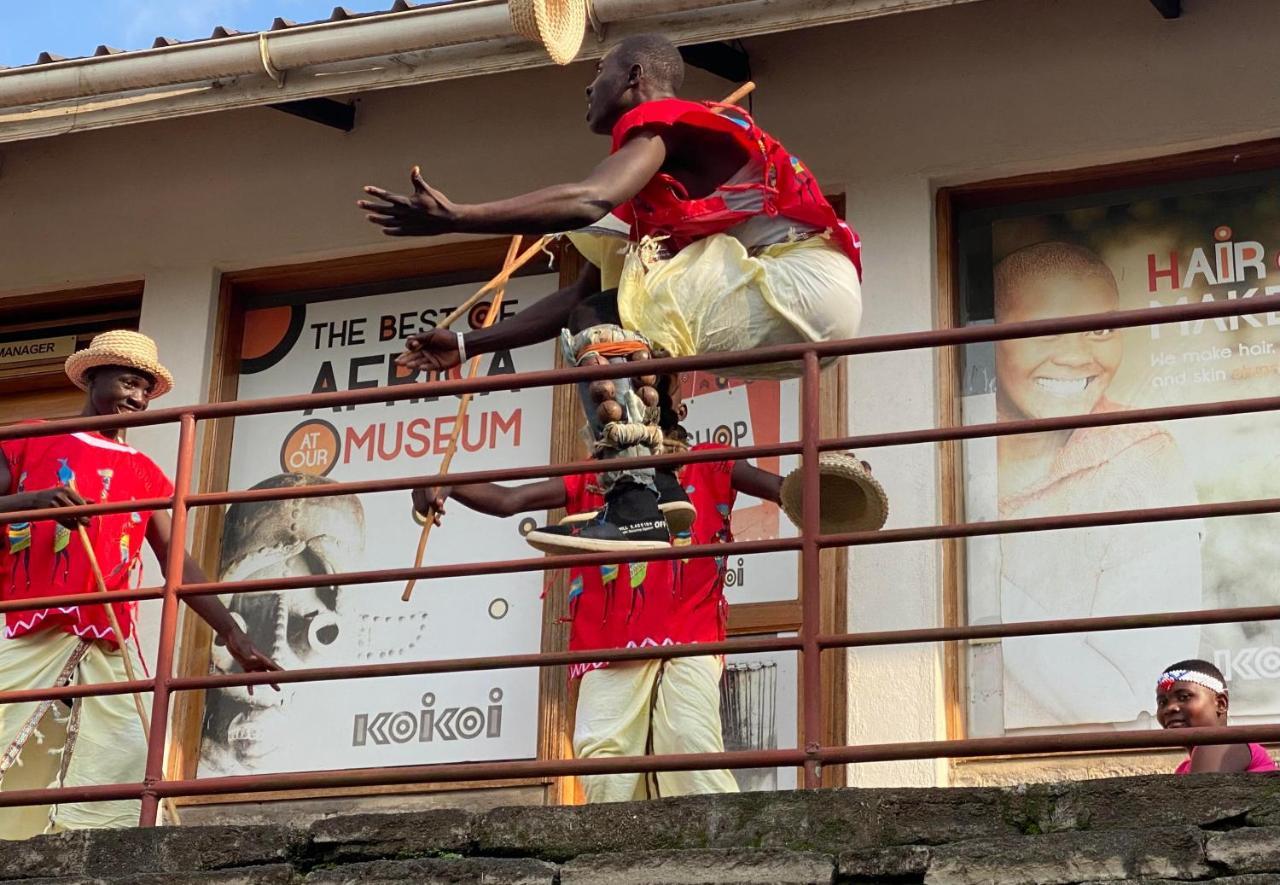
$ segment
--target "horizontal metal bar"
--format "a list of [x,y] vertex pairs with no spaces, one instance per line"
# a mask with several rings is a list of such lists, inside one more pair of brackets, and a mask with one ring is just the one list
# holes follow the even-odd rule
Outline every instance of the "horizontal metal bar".
[[144,499],[88,504],[63,507],[31,509],[0,512],[0,525],[22,522],[50,520],[61,517],[94,516],[124,512],[166,510],[172,506],[172,498],[150,498]]
[[[1265,397],[1041,419],[1031,419],[960,426],[856,435],[819,441],[823,451],[919,444],[1040,432],[1244,414],[1280,410],[1280,397]],[[383,479],[282,488],[241,490],[198,494],[188,497],[189,506],[216,506],[253,501],[287,500],[402,491],[425,486],[456,485],[540,479],[594,472],[600,468],[597,460],[584,460],[561,464],[506,468],[445,474],[431,474]],[[793,442],[614,459],[609,466],[616,469],[655,468],[729,460],[735,461],[799,455],[802,444]],[[97,513],[107,506],[118,512],[125,505],[117,504],[39,511],[46,513]],[[0,516],[0,522],[15,521],[38,511],[23,511]],[[160,499],[137,502],[134,509],[151,509]]]
[[153,691],[154,679],[132,681],[122,681],[106,683],[73,684],[59,687],[44,687],[31,689],[0,691],[0,704],[19,703],[46,700],[58,700],[115,695]]
[[[846,547],[1134,524],[1141,523],[1236,516],[1280,512],[1280,498],[1247,501],[1188,505],[1174,507],[1108,511],[1080,514],[912,527],[819,536],[819,545],[825,548]],[[615,552],[518,559],[484,563],[469,563],[342,573],[325,576],[326,585],[339,586],[502,574],[613,564],[620,556]],[[801,539],[779,539],[707,544],[627,552],[626,559],[635,562],[796,551],[800,549]],[[178,590],[182,596],[302,589],[315,586],[315,576],[295,576],[248,581],[203,583],[184,585]]]
[[539,667],[584,663],[666,659],[679,657],[789,651],[798,650],[802,645],[797,637],[746,637],[715,642],[575,651],[563,651],[319,668],[312,668],[266,673],[235,673],[171,679],[170,686],[175,690],[193,690],[234,686],[309,682]]
[[[1266,514],[1280,512],[1280,497],[1242,501],[1187,505],[1158,508],[1144,508],[1004,520],[994,520],[946,525],[925,526],[825,535],[819,537],[820,547],[831,548],[1014,534],[1183,520]],[[732,549],[733,544],[722,544],[721,549]],[[638,556],[630,557],[638,560],[644,557]]]
[[[152,788],[161,797],[237,794],[287,789],[319,789],[547,777],[644,772],[796,766],[815,758],[827,764],[1139,749],[1168,749],[1213,744],[1280,741],[1280,724],[1165,730],[1134,730],[920,742],[905,742],[818,748],[808,753],[795,749],[562,760],[520,760],[298,772],[156,782]],[[127,784],[0,792],[0,807],[138,797],[142,784]]]
[[[567,567],[610,565],[618,562],[621,556],[629,562],[656,561],[713,557],[731,552],[736,555],[793,551],[800,550],[800,539],[770,539],[764,540],[684,546],[637,551],[595,553],[520,559],[481,563],[467,563],[411,568],[385,569],[324,575],[324,586],[402,582],[412,578],[419,580],[480,576],[554,570]],[[313,574],[256,580],[189,584],[179,587],[179,595],[184,596],[304,589],[316,586],[317,578]]]
[[825,648],[852,648],[933,642],[1052,635],[1069,633],[1096,632],[1280,620],[1280,605],[1274,605],[1111,616],[1101,616],[944,627],[918,628],[838,634],[825,634],[819,637],[819,645]]
[[1054,418],[1010,420],[960,426],[884,432],[825,439],[820,441],[819,448],[824,451],[860,449],[988,438],[1013,435],[1212,417],[1220,417],[1280,410],[1280,396],[1216,401],[1184,405],[1083,414]]
[[127,590],[110,591],[106,594],[86,591],[76,594],[65,594],[52,596],[19,598],[0,601],[0,613],[35,611],[50,608],[76,605],[88,607],[106,604],[108,602],[120,603],[134,601],[157,599],[163,596],[163,588],[152,587]]
[[[329,497],[345,495],[403,491],[420,487],[447,485],[458,486],[482,483],[540,479],[598,472],[601,466],[599,460],[583,460],[563,464],[500,468],[487,470],[441,474],[432,474],[373,480],[266,489],[254,489],[196,494],[187,498],[188,506],[218,506],[235,503]],[[610,459],[608,469],[659,468],[687,464],[786,456],[800,453],[800,442],[751,446],[734,449],[702,450],[668,454]]]
[[1219,727],[1109,731],[1046,735],[1030,735],[943,741],[887,743],[825,748],[819,754],[825,763],[851,763],[924,759],[955,758],[1146,749],[1173,749],[1212,744],[1280,742],[1280,724]]
[[[778,362],[799,362],[808,351],[823,357],[883,353],[1088,331],[1100,328],[1129,328],[1264,313],[1280,308],[1280,294],[1260,297],[1100,313],[1072,317],[900,333],[844,340],[778,346],[746,351],[650,360],[645,371],[656,374],[721,369]],[[128,414],[61,419],[33,425],[23,424],[0,427],[0,440],[88,430],[99,430],[168,423],[190,414],[199,420],[327,408],[506,390],[517,390],[600,379],[629,377],[635,368],[620,363],[461,379],[452,379],[359,390],[201,404]]]

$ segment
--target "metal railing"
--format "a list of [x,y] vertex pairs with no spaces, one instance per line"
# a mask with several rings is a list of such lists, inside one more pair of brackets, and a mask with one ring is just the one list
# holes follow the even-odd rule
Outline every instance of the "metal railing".
[[[646,362],[648,374],[795,361],[802,385],[799,441],[612,461],[610,466],[663,466],[799,454],[803,460],[804,511],[799,538],[697,545],[627,554],[632,562],[799,551],[802,625],[794,637],[744,637],[712,643],[575,652],[550,652],[301,669],[284,672],[174,677],[173,669],[179,610],[183,599],[200,595],[295,590],[314,586],[314,576],[192,584],[182,583],[183,545],[171,544],[162,587],[0,602],[0,613],[73,604],[163,599],[155,677],[138,681],[0,691],[0,704],[150,691],[153,697],[145,775],[142,782],[0,792],[0,806],[142,798],[141,826],[153,826],[161,798],[269,791],[663,771],[803,766],[803,787],[816,788],[822,764],[1082,751],[1180,747],[1211,743],[1280,740],[1280,724],[1183,729],[1173,732],[1142,730],[832,746],[822,745],[822,652],[851,648],[1280,619],[1280,605],[832,634],[820,633],[819,553],[824,549],[1280,512],[1280,498],[903,528],[833,535],[819,535],[819,452],[923,444],[1049,431],[1263,412],[1280,409],[1280,396],[1073,416],[912,430],[822,439],[819,427],[820,359],[844,355],[863,355],[1040,336],[1240,316],[1280,308],[1280,295],[987,326],[935,330]],[[801,656],[801,742],[797,748],[618,758],[490,761],[168,780],[164,776],[164,757],[172,693],[271,683],[298,683],[746,652],[798,652]],[[214,419],[532,387],[628,376],[635,367],[616,364],[350,391],[220,403],[0,428],[0,439],[170,423],[179,424],[178,456],[173,497],[0,514],[0,524],[61,517],[171,508],[173,538],[184,540],[190,508],[246,502],[396,491],[446,483],[446,476],[434,475],[283,488],[197,493],[190,491],[198,422]],[[340,586],[536,571],[618,562],[618,552],[350,572],[326,576],[326,584]],[[448,485],[543,478],[595,471],[600,462],[586,461],[559,465],[452,473]]]

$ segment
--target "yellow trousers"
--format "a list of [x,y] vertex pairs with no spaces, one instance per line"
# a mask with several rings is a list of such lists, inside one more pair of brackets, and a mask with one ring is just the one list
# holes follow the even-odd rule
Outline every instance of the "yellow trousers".
[[[577,758],[592,758],[716,752],[724,751],[720,714],[721,659],[712,655],[656,661],[619,663],[588,672],[581,677],[573,743]],[[581,779],[589,803],[620,801],[694,794],[739,792],[737,783],[728,769],[587,776]]]
[[[62,787],[139,782],[143,778],[147,744],[130,694],[79,698],[82,705],[79,731]],[[0,838],[13,840],[68,829],[132,827],[137,825],[141,803],[136,800],[0,808]],[[60,630],[49,629],[11,639],[0,639],[0,689],[9,690],[52,687],[80,639]],[[66,704],[56,702],[27,741],[16,764],[5,773],[0,790],[25,790],[57,786],[69,716]],[[120,650],[110,650],[101,642],[93,642],[71,679],[74,684],[111,683],[127,679]],[[0,752],[7,748],[39,702],[0,704]],[[150,713],[150,694],[142,694],[145,707]],[[143,671],[135,653],[133,658],[137,672]]]
[[[675,357],[853,338],[858,334],[862,311],[861,286],[857,271],[845,254],[825,235],[770,245],[750,252],[730,234],[716,234],[695,242],[670,258],[657,257],[658,244],[649,240],[621,251],[617,238],[575,232],[569,239],[601,272],[605,288],[616,282],[621,325],[645,336],[655,346]],[[777,379],[799,376],[799,361],[722,370],[731,377]]]

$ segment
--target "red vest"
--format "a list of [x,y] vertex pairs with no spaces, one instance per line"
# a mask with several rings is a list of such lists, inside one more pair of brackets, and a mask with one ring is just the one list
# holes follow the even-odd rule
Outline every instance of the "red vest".
[[[727,564],[725,556],[708,557],[571,569],[569,594],[570,650],[659,646],[679,643],[720,641],[725,638],[728,613],[724,592]],[[698,514],[692,529],[673,539],[675,546],[731,542],[730,517],[736,497],[731,480],[733,461],[685,464],[678,476]],[[605,500],[595,491],[596,474],[564,476],[568,514],[600,509]],[[570,678],[607,665],[603,663],[570,664]],[[696,450],[727,447],[716,444],[695,445]]]
[[[835,241],[861,274],[860,242],[855,232],[840,218],[822,194],[818,181],[801,162],[736,106],[686,101],[672,98],[645,102],[623,115],[612,131],[614,153],[638,130],[662,131],[678,124],[730,135],[746,152],[759,156],[763,167],[761,181],[722,186],[719,192],[702,199],[689,199],[683,186],[673,176],[660,172],[633,198],[613,213],[632,226],[632,240],[653,235],[668,236],[668,243],[676,252],[692,242],[730,229],[761,213],[774,217],[780,216],[818,229],[829,229]],[[730,209],[722,195],[726,191],[757,191],[764,205],[758,212]]]
[[[11,523],[0,534],[6,541],[0,551],[0,600],[36,600],[53,595],[86,594],[86,605],[9,612],[5,617],[7,636],[14,637],[52,627],[83,637],[117,643],[104,607],[88,600],[97,595],[88,557],[74,532],[49,519],[26,523]],[[94,433],[82,432],[2,441],[0,447],[10,467],[10,484],[0,495],[67,486],[75,489],[88,503],[169,497],[174,487],[156,464],[137,450]],[[146,510],[95,515],[87,531],[108,590],[122,590],[140,581],[141,549],[152,514]],[[136,601],[113,604],[126,639],[132,634]]]

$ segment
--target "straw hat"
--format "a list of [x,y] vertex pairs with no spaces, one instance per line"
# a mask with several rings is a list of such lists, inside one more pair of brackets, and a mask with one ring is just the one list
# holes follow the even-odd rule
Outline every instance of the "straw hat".
[[514,31],[525,38],[541,43],[556,64],[565,65],[573,61],[581,46],[587,24],[587,0],[509,0],[509,15]]
[[[888,498],[882,486],[855,457],[845,453],[829,452],[819,456],[820,500],[820,533],[827,534],[878,530],[885,524],[888,514]],[[796,468],[784,479],[780,494],[781,506],[788,517],[797,527],[801,527],[803,507],[803,468]]]
[[173,376],[158,360],[158,350],[154,340],[138,332],[126,330],[113,330],[101,334],[92,339],[89,347],[75,353],[66,360],[65,367],[66,374],[77,387],[87,391],[89,387],[87,375],[91,370],[105,366],[122,366],[136,369],[149,375],[154,379],[154,386],[149,398],[155,399],[170,391],[173,386]]

